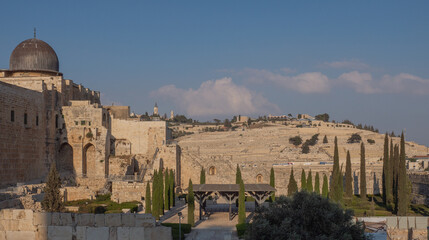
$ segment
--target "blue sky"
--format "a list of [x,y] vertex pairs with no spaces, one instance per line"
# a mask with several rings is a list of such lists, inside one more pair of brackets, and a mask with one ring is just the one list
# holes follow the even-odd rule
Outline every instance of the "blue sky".
[[169,113],[171,109],[197,119],[230,118],[235,114],[255,116],[271,114],[306,113],[313,115],[326,112],[337,121],[348,119],[354,122],[373,125],[383,131],[400,131],[406,128],[407,138],[429,146],[429,13],[429,1],[151,1],[8,1],[3,3],[0,18],[0,68],[8,68],[10,53],[19,42],[32,37],[33,27],[37,27],[38,38],[48,42],[56,51],[60,60],[60,71],[67,77],[92,89],[101,91],[103,104],[127,104],[137,113],[151,112],[156,100],[162,113]]

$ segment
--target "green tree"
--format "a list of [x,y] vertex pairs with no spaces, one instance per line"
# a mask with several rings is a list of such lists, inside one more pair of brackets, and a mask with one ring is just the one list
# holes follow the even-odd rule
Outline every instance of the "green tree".
[[342,175],[340,171],[339,164],[339,157],[338,146],[337,137],[335,137],[334,142],[334,162],[332,175],[331,188],[329,197],[334,201],[337,202],[342,203],[343,197],[343,188],[342,183],[343,185],[342,179],[339,177],[342,176]]
[[388,167],[388,174],[389,178],[387,183],[387,187],[389,187],[390,194],[387,195],[387,208],[393,210],[394,208],[394,163],[394,151],[393,142],[391,138],[390,145]]
[[155,170],[154,171],[152,186],[152,214],[158,221],[160,213],[159,212],[159,197],[158,199],[159,193],[158,176],[158,172],[159,171]]
[[242,180],[241,171],[238,164],[237,163],[236,174],[236,184],[240,184],[241,180]]
[[297,183],[294,177],[293,167],[292,167],[290,175],[290,177],[288,185],[288,196],[292,196],[294,194],[298,191],[298,188]]
[[151,214],[152,212],[151,208],[152,210],[151,204],[152,206],[151,199],[151,194],[150,183],[148,182],[146,187],[145,204],[145,213]]
[[188,224],[192,224],[190,225],[193,226],[195,225],[194,213],[195,209],[194,195],[192,181],[191,179],[189,180],[188,195],[187,199],[188,203]]
[[306,188],[308,192],[313,192],[313,186],[312,179],[312,175],[311,168],[310,170],[307,177],[307,181],[306,186],[307,184]]
[[238,216],[238,224],[240,224],[245,223],[246,219],[245,206],[245,193],[244,184],[242,180],[240,183],[239,198],[238,205],[239,203]]
[[170,206],[170,208],[176,205],[174,203],[175,195],[174,197],[175,193],[174,188],[175,188],[174,183],[174,173],[172,169],[170,169],[170,175],[169,173],[170,181],[170,189],[169,187],[170,195],[169,193],[170,198],[169,202]]
[[[272,166],[270,173],[270,186],[274,187],[275,189],[275,175],[273,167]],[[275,201],[275,193],[274,191],[271,195],[271,200],[274,201]]]
[[306,175],[304,169],[302,169],[301,178],[301,191],[306,190],[307,186]]
[[318,120],[326,122],[330,121],[329,120],[329,114],[325,113],[323,114],[319,114],[315,116],[315,119]]
[[205,170],[204,167],[202,167],[200,175],[200,184],[205,184],[206,182]]
[[398,213],[398,183],[399,177],[398,179],[399,173],[399,146],[396,144],[395,143],[394,150],[394,158],[393,156],[394,164],[394,171],[395,169],[394,176],[394,187],[393,191],[394,197],[394,203],[395,205],[394,212]]
[[390,210],[393,200],[392,189],[393,181],[393,177],[391,173],[391,166],[390,168],[391,163],[391,159],[389,159],[389,142],[388,135],[386,132],[385,137],[384,146],[383,167],[383,201]]
[[409,194],[408,183],[409,179],[406,172],[406,164],[405,157],[406,159],[405,148],[405,143],[404,134],[402,131],[401,137],[400,148],[399,163],[398,184],[398,210],[397,215],[402,216],[408,215],[407,214],[407,213],[409,205],[408,194]]
[[164,215],[165,206],[164,205],[164,184],[163,173],[161,169],[159,172],[159,187],[160,191],[159,196],[160,212],[160,215]]
[[316,172],[315,178],[315,182],[314,189],[316,193],[320,195],[320,181],[319,172]]
[[328,179],[326,174],[325,173],[323,179],[322,192],[322,196],[327,198],[329,193],[328,186]]
[[[252,222],[246,231],[246,239],[250,240],[269,239],[341,239],[360,240],[366,239],[362,223],[353,223],[353,210],[344,210],[337,204],[319,195],[307,193],[306,191],[297,193],[292,197],[287,197],[281,196],[267,208],[258,208],[255,212]],[[324,225],[317,228],[316,223]]]
[[346,197],[350,199],[353,197],[353,188],[352,183],[353,179],[352,177],[351,160],[350,153],[351,152],[347,151],[346,164],[345,180],[346,188],[345,186]]
[[323,144],[327,144],[328,142],[327,136],[325,135],[323,139]]
[[169,182],[170,178],[169,177],[169,172],[167,168],[164,175],[165,178],[164,183],[164,208],[167,210],[171,209],[170,208],[169,199],[170,199],[169,195],[170,191],[169,190],[170,186]]
[[361,152],[360,171],[360,196],[362,200],[366,200],[367,193],[366,178],[365,154],[365,147],[363,141],[361,144]]
[[61,185],[61,181],[59,175],[57,171],[55,162],[54,161],[51,165],[49,173],[46,180],[46,185],[44,188],[45,195],[42,201],[42,209],[48,212],[61,212],[64,210],[64,206],[60,192]]

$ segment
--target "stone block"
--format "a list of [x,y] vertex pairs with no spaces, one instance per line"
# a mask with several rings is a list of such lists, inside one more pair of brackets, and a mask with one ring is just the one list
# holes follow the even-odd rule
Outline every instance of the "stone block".
[[130,227],[118,227],[117,230],[117,240],[130,240]]
[[35,232],[33,231],[7,231],[6,234],[6,239],[20,240],[24,240],[35,239]]
[[119,213],[114,213],[110,214],[105,214],[105,226],[110,227],[117,227],[121,226],[121,214]]
[[386,217],[386,224],[388,228],[396,228],[397,226],[397,217]]
[[94,216],[95,222],[95,226],[98,227],[104,227],[105,225],[105,214],[95,214]]
[[51,224],[51,213],[44,212],[44,213],[35,212],[33,215],[33,224],[36,226],[42,225],[43,226],[47,226]]
[[147,238],[150,239],[159,239],[168,240],[172,240],[172,232],[170,227],[161,226],[157,226],[159,227],[152,228],[152,231],[151,238]]
[[3,219],[13,219],[13,212],[12,210],[14,209],[4,209],[2,210],[3,214]]
[[154,238],[146,238],[145,235],[145,228],[143,227],[131,227],[130,230],[130,239],[156,239]]
[[87,240],[86,235],[86,233],[87,227],[83,226],[77,226],[76,229],[76,240]]
[[38,226],[37,229],[36,236],[36,240],[44,240],[48,239],[48,227],[46,226]]
[[6,231],[19,231],[19,222],[18,220],[14,220],[8,219],[10,220],[0,220],[0,226],[2,226],[3,230]]
[[135,225],[135,214],[123,214],[121,215],[122,219],[122,226],[129,227],[134,227]]
[[60,213],[56,212],[55,212],[51,214],[51,225],[57,226],[61,226],[61,222]]
[[87,239],[96,240],[105,240],[109,239],[109,228],[107,227],[88,227],[86,233],[86,235]]
[[48,226],[48,240],[72,240],[72,235],[73,237],[72,231],[72,227],[70,226]]
[[399,216],[398,218],[399,222],[399,229],[409,229],[407,228],[408,226],[407,221],[407,217],[403,217]]
[[77,214],[76,217],[77,221],[77,225],[80,226],[85,226],[90,227],[94,226],[94,214]]
[[109,230],[109,240],[117,240],[117,228],[115,227],[110,227]]
[[155,225],[155,218],[150,214],[136,214],[135,217],[135,226],[138,227],[154,227]]
[[20,219],[22,220],[18,220],[18,227],[19,231],[35,231],[36,229],[37,228],[33,225],[33,221],[32,220]]
[[415,217],[415,224],[416,229],[423,229],[421,230],[427,229],[428,225],[428,217]]
[[4,231],[0,231],[0,240],[6,240],[6,232]]
[[63,226],[72,226],[73,224],[72,213],[60,213],[60,218],[62,227]]
[[22,219],[27,220],[33,220],[33,211],[30,209],[14,209],[12,210],[13,214],[13,219],[20,220]]

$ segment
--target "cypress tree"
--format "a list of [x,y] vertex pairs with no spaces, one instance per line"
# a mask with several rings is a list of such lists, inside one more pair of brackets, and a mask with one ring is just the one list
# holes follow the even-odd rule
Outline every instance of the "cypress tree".
[[342,164],[341,166],[338,177],[339,188],[338,192],[339,190],[339,198],[338,202],[342,204],[343,203],[344,187],[344,177],[342,172],[343,166]]
[[324,174],[323,181],[322,192],[322,196],[327,198],[328,196],[328,179],[326,174]]
[[353,195],[353,190],[352,181],[353,181],[352,177],[351,160],[350,153],[351,152],[347,151],[346,164],[345,181],[346,187],[346,197],[351,199]]
[[340,173],[339,162],[339,153],[338,148],[337,137],[335,137],[334,144],[334,162],[332,175],[331,188],[330,194],[329,196],[333,201],[338,202],[342,202],[343,190],[342,192],[343,187],[342,186],[343,182],[339,180],[342,179],[342,174]]
[[158,221],[159,217],[159,203],[158,194],[159,190],[158,183],[158,173],[156,169],[154,172],[152,186],[152,214]]
[[387,176],[388,176],[386,183],[386,188],[387,186],[388,190],[386,190],[386,200],[388,209],[393,209],[394,203],[394,196],[393,198],[394,192],[394,164],[393,153],[394,149],[393,148],[393,143],[391,139],[390,143],[390,147],[389,151],[390,153],[388,157],[388,172]]
[[170,191],[169,192],[170,185],[169,180],[170,182],[169,173],[168,169],[166,169],[165,174],[165,178],[164,183],[165,181],[164,188],[164,208],[169,211],[170,207],[169,201],[170,197],[169,195]]
[[202,167],[200,175],[200,184],[205,184],[206,182],[205,171],[204,167]]
[[170,186],[169,191],[171,192],[169,193],[170,201],[169,199],[170,208],[174,206],[174,197],[175,199],[174,194],[175,194],[174,189],[174,174],[172,169],[170,169],[170,175],[169,173],[170,180],[169,182]]
[[[275,176],[273,167],[271,168],[270,177],[270,186],[274,187],[275,189]],[[274,191],[271,195],[271,200],[274,201],[275,201],[275,193]]]
[[49,173],[46,180],[46,185],[44,188],[45,195],[42,201],[42,209],[48,212],[60,212],[64,210],[64,206],[60,192],[61,185],[61,181],[59,175],[57,171],[55,162],[54,161],[51,165]]
[[164,205],[164,184],[163,173],[161,169],[159,172],[159,187],[160,191],[159,195],[160,207],[160,215],[164,215],[165,206]]
[[236,184],[240,184],[241,180],[242,180],[241,171],[238,164],[237,163],[236,174]]
[[366,200],[367,192],[366,180],[366,176],[365,157],[365,147],[363,141],[361,144],[361,153],[360,172],[360,198],[361,196],[362,200]]
[[306,177],[304,169],[302,169],[301,178],[301,191],[307,190],[306,187],[307,189],[307,184]]
[[397,215],[402,216],[403,216],[407,215],[408,207],[408,181],[409,181],[408,177],[406,173],[406,165],[405,156],[406,158],[405,149],[405,143],[404,134],[402,131],[401,137],[400,150],[399,163],[398,184],[398,210]]
[[328,140],[326,134],[323,139],[323,143],[326,144],[328,143]]
[[307,191],[311,193],[312,191],[313,193],[313,186],[312,179],[312,175],[311,168],[308,174],[306,186]]
[[244,184],[242,180],[240,183],[239,198],[238,205],[239,203],[238,216],[238,224],[242,224],[245,223],[246,219],[245,206],[245,193]]
[[387,201],[388,197],[387,197],[390,193],[390,189],[388,183],[390,179],[389,172],[389,147],[388,149],[389,144],[388,137],[387,133],[385,134],[384,145],[383,163],[382,180],[382,190],[383,196],[382,194],[383,199],[383,203],[386,205],[388,205]]
[[146,187],[145,204],[145,213],[151,214],[152,212],[151,208],[152,210],[151,204],[152,206],[151,200],[151,196],[150,183],[148,182]]
[[316,193],[320,195],[320,181],[319,172],[316,172],[315,178],[315,182],[314,189]]
[[398,210],[398,186],[399,160],[399,146],[396,144],[395,143],[394,150],[394,158],[393,156],[394,164],[394,171],[395,169],[394,176],[394,188],[393,192],[394,196],[394,202],[395,206],[394,211],[396,214]]
[[291,196],[298,191],[298,188],[297,183],[294,177],[293,167],[292,167],[289,181],[288,186],[288,196]]
[[194,214],[195,207],[194,196],[192,181],[190,178],[189,182],[188,193],[188,199],[187,197],[188,203],[188,224],[192,224],[190,225],[193,226],[195,225]]

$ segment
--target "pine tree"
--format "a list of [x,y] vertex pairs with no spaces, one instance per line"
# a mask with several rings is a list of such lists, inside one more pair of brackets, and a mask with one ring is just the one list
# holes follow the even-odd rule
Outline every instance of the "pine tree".
[[350,153],[351,152],[347,151],[346,164],[345,180],[346,186],[346,197],[350,199],[353,197],[353,188],[352,183],[353,179],[352,177],[351,160]]
[[158,174],[157,170],[154,170],[153,180],[152,185],[152,214],[158,221],[159,217],[159,201],[158,197],[159,195],[158,178]]
[[[274,189],[275,187],[275,176],[273,167],[271,168],[270,177],[270,187],[271,185]],[[275,193],[274,191],[271,195],[271,200],[274,201],[275,201]]]
[[170,169],[170,175],[169,173],[170,181],[169,180],[170,187],[169,189],[170,193],[169,192],[170,201],[169,199],[170,208],[174,206],[175,205],[174,202],[175,197],[174,196],[175,192],[174,191],[174,173],[172,169]]
[[297,183],[294,177],[293,167],[291,170],[290,177],[288,185],[288,196],[292,196],[294,194],[298,191],[298,188]]
[[61,181],[59,175],[57,171],[55,162],[54,161],[51,165],[49,174],[46,180],[46,185],[44,188],[45,196],[44,194],[44,198],[42,201],[42,209],[48,212],[60,212],[64,210],[64,206],[60,192],[61,185]]
[[242,180],[241,171],[238,164],[237,163],[236,174],[236,184],[240,184],[241,180]]
[[339,166],[339,155],[337,137],[335,137],[334,144],[334,162],[332,175],[331,188],[329,195],[329,198],[336,202],[342,202],[343,194],[343,190],[342,181],[340,181],[340,175],[342,179],[342,175]]
[[188,224],[192,224],[190,225],[193,226],[195,225],[194,212],[195,208],[194,195],[192,181],[190,178],[189,182],[188,193],[188,199],[187,197],[188,204]]
[[311,168],[308,174],[306,186],[307,191],[311,193],[312,191],[313,193],[313,186],[312,179],[312,175]]
[[323,139],[323,144],[327,144],[328,142],[327,136],[325,135]]
[[204,167],[202,167],[200,175],[200,184],[205,184],[206,182],[205,171]]
[[315,182],[314,189],[316,193],[320,195],[320,181],[319,172],[316,172],[315,178]]
[[152,210],[151,196],[150,183],[148,182],[146,187],[145,204],[145,213],[151,214],[152,212],[151,208]]
[[329,193],[328,190],[328,179],[326,174],[324,174],[323,181],[322,192],[322,196],[327,198]]
[[307,187],[306,175],[304,169],[302,169],[301,178],[301,191],[308,190],[306,189]]
[[362,200],[366,200],[367,192],[366,180],[366,176],[365,157],[365,147],[363,141],[361,144],[361,154],[360,173],[360,196]]
[[169,190],[170,186],[169,181],[170,181],[168,168],[167,168],[164,176],[165,178],[164,183],[165,181],[164,188],[164,207],[167,211],[168,210],[170,209],[169,198],[170,200],[169,193],[170,192]]
[[238,224],[242,224],[245,223],[246,219],[245,206],[245,193],[244,184],[242,180],[240,183],[239,198],[238,205],[239,203],[238,216]]
[[405,148],[405,143],[404,134],[403,131],[401,135],[400,150],[399,163],[398,184],[398,210],[397,215],[402,216],[406,216],[407,214],[409,204],[408,197],[408,182],[409,180],[406,171],[406,164],[405,157],[406,159]]

